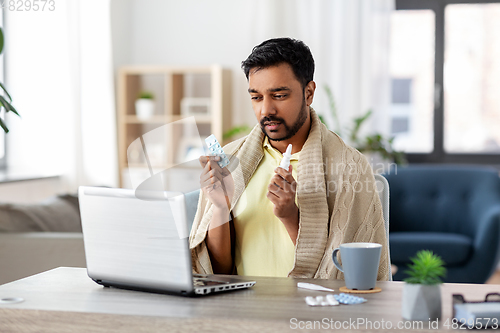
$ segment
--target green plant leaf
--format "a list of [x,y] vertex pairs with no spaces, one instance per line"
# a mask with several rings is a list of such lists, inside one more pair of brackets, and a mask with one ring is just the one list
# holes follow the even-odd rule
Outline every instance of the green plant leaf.
[[10,111],[14,113],[19,116],[20,116],[16,109],[9,103],[6,101],[4,97],[0,95],[0,102],[6,110],[6,112],[8,112]]
[[359,141],[358,137],[358,133],[363,123],[371,116],[372,112],[372,110],[368,110],[365,114],[359,117],[356,117],[354,120],[354,127],[351,133],[351,134],[350,138],[352,142],[357,142]]
[[245,125],[240,125],[242,126],[236,126],[231,128],[223,134],[223,140],[227,140],[233,137],[234,136],[242,133],[247,134],[251,130],[249,126]]
[[327,125],[323,116],[318,114],[318,117],[323,124]]
[[2,89],[6,94],[10,101],[12,101],[12,99],[10,95],[2,83],[0,81],[0,86]]
[[7,132],[8,134],[9,130],[2,119],[0,117],[0,127],[2,127],[2,128],[6,134]]
[[[324,84],[324,88],[328,98],[331,113],[335,122],[336,127],[334,131],[341,137],[342,137],[341,129],[341,125],[338,116],[337,109],[334,97],[332,92],[328,85]],[[326,124],[323,120],[321,121]]]
[[422,250],[417,253],[415,257],[410,258],[412,264],[408,265],[409,269],[404,272],[410,276],[404,280],[408,283],[417,284],[433,285],[441,283],[441,277],[446,276],[446,269],[444,266],[444,262],[439,256],[428,250]]
[[2,53],[4,45],[4,37],[3,30],[4,29],[0,28],[0,54]]
[[141,91],[138,95],[138,99],[149,99],[153,100],[154,98],[154,94],[152,92],[146,91]]

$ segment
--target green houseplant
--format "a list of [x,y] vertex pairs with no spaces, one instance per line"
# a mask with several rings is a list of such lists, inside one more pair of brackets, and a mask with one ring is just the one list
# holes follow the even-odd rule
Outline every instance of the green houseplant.
[[444,262],[439,256],[428,250],[421,250],[411,259],[412,263],[405,272],[410,276],[404,280],[406,282],[403,288],[402,303],[402,318],[409,320],[434,320],[441,318],[441,297],[440,286],[442,282],[440,279],[446,275],[446,270],[444,266]]
[[141,120],[147,120],[153,116],[155,107],[154,98],[154,94],[148,91],[142,91],[138,94],[138,98],[135,102],[135,108],[137,117]]
[[[0,109],[4,108],[6,113],[8,112],[12,112],[18,116],[19,116],[19,114],[13,106],[11,105],[12,99],[10,95],[2,83],[0,83],[0,87],[3,92],[4,92],[6,96],[0,95]],[[4,44],[4,38],[3,31],[0,27],[0,54],[2,53]],[[6,125],[4,119],[0,118],[0,125],[6,134],[10,131],[9,130]],[[9,101],[7,101],[6,97],[7,97]]]
[[[406,164],[406,159],[404,153],[394,149],[393,145],[394,137],[388,138],[379,133],[368,135],[364,137],[360,137],[359,132],[362,126],[372,115],[372,110],[368,110],[365,114],[354,118],[352,127],[347,127],[347,133],[342,130],[338,116],[337,108],[333,94],[328,85],[324,85],[324,89],[329,101],[330,112],[335,122],[335,127],[333,130],[341,137],[345,139],[347,138],[354,147],[362,153],[367,154],[377,154],[384,160],[395,163],[399,165]],[[323,116],[319,116],[321,121],[328,127]]]
[[138,96],[138,99],[147,99],[154,100],[154,94],[152,92],[146,91],[141,91]]

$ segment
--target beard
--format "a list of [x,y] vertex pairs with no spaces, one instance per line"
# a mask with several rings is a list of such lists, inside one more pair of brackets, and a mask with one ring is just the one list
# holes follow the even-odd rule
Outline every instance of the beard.
[[[264,117],[260,120],[260,124],[262,132],[267,136],[268,140],[273,141],[282,141],[287,140],[293,137],[297,133],[307,120],[307,108],[305,99],[304,99],[296,121],[291,127],[287,125],[283,118],[272,116]],[[264,125],[269,122],[278,123],[282,124],[285,129],[285,136],[278,138],[271,138],[267,132]]]

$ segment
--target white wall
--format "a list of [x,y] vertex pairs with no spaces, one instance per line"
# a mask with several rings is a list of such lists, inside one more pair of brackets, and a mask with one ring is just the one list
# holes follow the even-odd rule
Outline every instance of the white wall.
[[252,47],[260,43],[253,36],[255,27],[252,23],[252,1],[219,0],[215,1],[193,0],[112,0],[111,4],[113,49],[113,57],[115,69],[125,64],[200,65],[220,64],[232,70],[233,78],[233,121],[234,125],[243,123],[252,124],[256,123],[248,95],[246,79],[240,67],[241,62],[250,54]]
[[[254,46],[269,38],[288,36],[302,40],[310,47],[316,62],[315,79],[317,86],[313,107],[329,120],[330,116],[328,103],[323,84],[328,83],[334,93],[341,123],[352,126],[351,118],[365,113],[369,107],[380,113],[388,97],[388,83],[384,65],[386,42],[383,38],[387,33],[388,25],[380,24],[386,19],[391,0],[372,1],[358,0],[327,0],[323,1],[293,0],[182,0],[112,0],[113,48],[115,69],[125,64],[205,65],[217,63],[233,70],[233,124],[256,124],[247,90],[247,83],[239,64],[248,56]],[[371,130],[380,131],[382,126],[376,121],[371,123]],[[370,130],[365,124],[362,131]]]
[[[14,197],[30,187],[34,193],[42,193],[48,196],[64,192],[75,193],[78,185],[97,185],[118,186],[117,172],[116,121],[113,99],[110,28],[109,24],[110,12],[109,0],[68,0],[57,4],[54,11],[7,11],[5,33],[6,83],[13,99],[13,104],[21,114],[21,118],[8,114],[7,121],[11,131],[7,136],[8,172],[17,174],[21,171],[28,176],[46,174],[62,176],[50,182],[36,182],[30,181],[0,185],[0,199],[11,196],[13,201],[18,201]],[[42,198],[38,196],[30,196],[33,200]]]

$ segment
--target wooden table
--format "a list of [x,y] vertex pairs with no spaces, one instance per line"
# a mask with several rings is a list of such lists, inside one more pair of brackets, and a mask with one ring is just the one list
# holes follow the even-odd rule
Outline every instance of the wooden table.
[[[367,303],[357,305],[330,307],[308,307],[303,298],[309,295],[321,295],[326,293],[297,289],[296,285],[298,281],[311,282],[335,289],[344,285],[343,281],[317,280],[300,280],[289,278],[255,278],[257,284],[249,289],[193,298],[105,288],[94,283],[86,274],[86,270],[82,268],[59,268],[0,286],[0,298],[11,297],[21,297],[26,301],[15,304],[0,304],[0,332],[176,332],[199,331],[269,332],[288,331],[300,328],[314,328],[314,321],[318,321],[316,328],[321,327],[331,332],[342,325],[346,328],[358,328],[364,331],[373,331],[390,328],[395,331],[399,322],[407,325],[414,324],[401,319],[401,294],[403,282],[381,282],[377,284],[383,291],[377,294],[364,294]],[[462,293],[466,298],[481,299],[489,292],[500,292],[500,285],[444,284],[442,288],[443,316],[440,322],[440,329],[446,329],[442,324],[451,318],[451,294]],[[427,321],[423,327],[413,327],[425,330],[429,329]],[[362,322],[372,321],[372,328]]]

